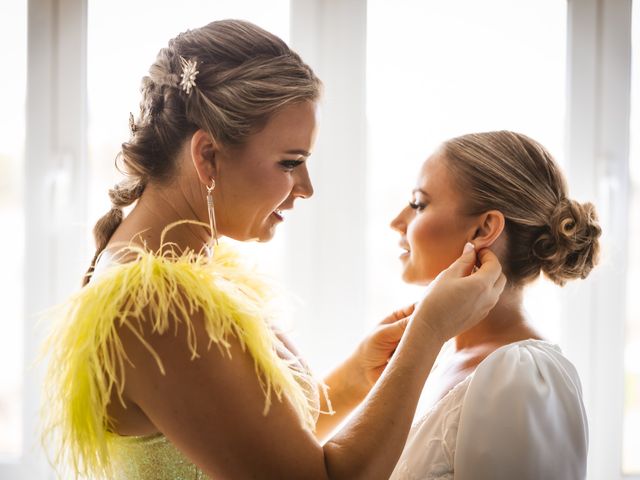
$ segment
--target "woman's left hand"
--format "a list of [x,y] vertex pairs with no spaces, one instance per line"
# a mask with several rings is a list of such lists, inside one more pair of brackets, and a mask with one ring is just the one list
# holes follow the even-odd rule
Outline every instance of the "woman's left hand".
[[402,309],[395,311],[380,322],[376,327],[360,344],[354,354],[354,359],[356,363],[361,370],[362,377],[366,385],[367,391],[373,386],[381,375],[388,363],[402,337],[408,323],[410,315],[414,312],[415,303]]

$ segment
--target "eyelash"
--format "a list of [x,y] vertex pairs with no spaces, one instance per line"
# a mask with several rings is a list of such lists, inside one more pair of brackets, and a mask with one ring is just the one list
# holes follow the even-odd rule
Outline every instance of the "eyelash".
[[409,207],[419,212],[423,211],[426,207],[427,205],[422,203],[418,203],[411,201],[409,201]]
[[291,171],[298,166],[304,162],[301,160],[284,160],[280,162],[280,164],[285,170],[290,171]]

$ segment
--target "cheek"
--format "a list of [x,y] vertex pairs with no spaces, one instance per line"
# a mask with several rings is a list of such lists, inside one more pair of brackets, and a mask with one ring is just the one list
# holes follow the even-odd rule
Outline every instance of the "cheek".
[[412,249],[415,253],[416,258],[424,269],[428,271],[429,276],[434,276],[447,267],[457,258],[464,238],[464,232],[455,226],[448,214],[425,216],[412,224],[410,236],[413,244]]
[[447,222],[437,215],[422,214],[416,218],[409,227],[409,236],[414,243],[413,248],[421,251],[427,249],[431,250],[438,249],[443,245],[443,241],[447,236],[448,227]]
[[232,208],[245,211],[245,215],[253,211],[257,213],[266,210],[272,210],[284,200],[290,191],[288,179],[289,177],[277,168],[272,165],[259,165],[251,169],[247,169],[239,173],[234,183],[234,187],[228,198],[233,202]]

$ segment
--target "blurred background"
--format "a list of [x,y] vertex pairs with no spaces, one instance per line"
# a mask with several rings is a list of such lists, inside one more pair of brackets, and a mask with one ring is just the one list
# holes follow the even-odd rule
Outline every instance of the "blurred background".
[[597,204],[604,230],[602,263],[589,278],[561,289],[541,279],[527,291],[526,304],[533,323],[549,340],[558,343],[580,372],[590,424],[589,479],[640,479],[640,252],[636,245],[640,229],[640,4],[629,0],[271,0],[2,0],[0,7],[0,43],[3,60],[0,78],[0,207],[0,249],[6,257],[0,276],[0,479],[53,479],[36,436],[42,365],[34,362],[47,325],[45,310],[76,290],[95,250],[90,232],[97,219],[111,207],[106,190],[120,178],[113,164],[121,143],[128,138],[128,112],[138,113],[140,80],[158,52],[177,33],[221,18],[246,18],[290,42],[325,83],[319,139],[309,165],[317,194],[291,211],[272,243],[239,246],[293,294],[284,324],[319,375],[338,363],[367,331],[390,311],[416,299],[422,291],[400,281],[398,237],[387,225],[409,198],[421,162],[446,138],[475,131],[509,129],[525,133],[548,147],[567,173],[572,197]]

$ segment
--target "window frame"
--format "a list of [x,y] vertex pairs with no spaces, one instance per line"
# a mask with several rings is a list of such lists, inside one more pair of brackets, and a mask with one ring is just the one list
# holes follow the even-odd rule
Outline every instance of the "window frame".
[[563,302],[562,346],[581,374],[584,398],[590,424],[590,440],[588,478],[638,478],[622,475],[623,408],[624,404],[624,339],[626,294],[629,203],[629,168],[631,57],[631,0],[568,0],[567,66],[567,172],[574,197],[584,200],[593,199],[598,206],[603,233],[602,263],[586,281],[567,286]]
[[46,329],[38,322],[45,310],[58,302],[77,284],[79,263],[78,252],[83,250],[85,210],[84,206],[86,170],[86,0],[28,0],[27,15],[27,68],[25,162],[25,217],[24,312],[24,354],[22,408],[22,455],[15,461],[0,464],[0,477],[20,479],[42,478],[53,479],[54,475],[41,447],[39,426],[41,389],[45,365],[36,362]]

